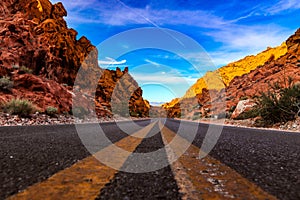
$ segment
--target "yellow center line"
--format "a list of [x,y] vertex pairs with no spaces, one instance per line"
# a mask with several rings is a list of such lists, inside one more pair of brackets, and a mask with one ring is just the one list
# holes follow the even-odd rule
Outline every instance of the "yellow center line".
[[[173,157],[173,159],[168,159],[174,161],[174,157],[178,159],[171,166],[173,172],[176,180],[183,194],[183,199],[259,199],[267,199],[272,200],[276,198],[264,191],[259,187],[242,176],[237,172],[219,161],[209,156],[198,160],[200,149],[194,145],[190,144],[187,140],[181,137],[171,130],[159,123],[161,127],[161,133],[165,143],[172,151],[173,155],[167,157]],[[191,189],[184,187],[183,182],[186,182],[192,185]],[[186,152],[182,152],[188,142],[190,145]],[[171,151],[166,148],[167,153]]]
[[[79,199],[94,199],[99,195],[100,191],[115,175],[131,153],[133,152],[143,139],[154,126],[158,122],[154,122],[145,127],[132,135],[125,138],[107,147],[91,156],[90,156],[59,172],[42,182],[33,185],[21,192],[8,198],[10,200],[17,200],[21,199],[32,200],[47,200],[70,199],[74,200]],[[97,158],[98,158],[102,161],[100,163]]]

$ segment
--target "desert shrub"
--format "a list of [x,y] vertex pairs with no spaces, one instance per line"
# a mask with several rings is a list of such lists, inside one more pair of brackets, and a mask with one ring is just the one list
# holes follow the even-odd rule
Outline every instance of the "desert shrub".
[[49,106],[48,108],[47,106],[45,113],[50,116],[53,116],[57,114],[58,113],[58,109],[54,107]]
[[12,68],[15,69],[19,69],[20,68],[19,65],[12,65]]
[[198,120],[202,117],[198,116],[194,116],[193,115],[192,120]]
[[236,119],[239,120],[254,118],[259,116],[260,115],[258,106],[254,106],[251,110],[247,111],[244,112],[239,115]]
[[217,119],[223,119],[228,118],[228,113],[224,112],[220,112],[222,113],[219,113],[216,115]]
[[286,122],[294,119],[299,116],[300,108],[300,86],[298,83],[297,85],[293,84],[293,80],[289,77],[287,87],[280,87],[279,84],[273,84],[270,91],[261,94],[261,96],[257,98],[257,105],[251,112],[261,117],[261,119],[265,125],[269,125],[274,124],[280,122]]
[[[113,107],[113,114],[118,115],[124,117],[129,117],[130,113],[129,114],[130,110],[132,112],[134,112],[134,111],[133,108],[129,108],[128,105],[128,103],[124,102],[118,102],[120,103],[115,103]],[[138,111],[135,112],[137,115],[139,115]]]
[[0,89],[4,91],[11,91],[11,90],[13,86],[13,81],[11,81],[9,77],[5,76],[1,78],[0,79]]
[[88,113],[89,115],[89,112],[86,108],[82,107],[78,106],[80,107],[74,107],[72,110],[72,115],[81,119],[83,119]]
[[242,96],[241,95],[240,100],[247,100],[249,98],[246,96]]
[[12,100],[3,105],[3,109],[5,113],[6,112],[14,115],[18,115],[22,117],[27,117],[31,114],[36,110],[35,107],[30,101],[21,99],[12,99]]
[[137,112],[131,111],[130,114],[131,117],[139,117],[139,114]]
[[32,74],[32,69],[30,69],[24,66],[21,66],[19,70],[20,71],[28,74]]

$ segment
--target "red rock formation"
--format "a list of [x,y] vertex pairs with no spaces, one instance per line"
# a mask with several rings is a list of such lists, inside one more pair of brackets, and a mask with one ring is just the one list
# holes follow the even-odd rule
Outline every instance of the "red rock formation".
[[270,84],[273,84],[275,82],[282,86],[287,86],[288,77],[292,77],[295,83],[296,82],[300,81],[300,29],[298,29],[296,33],[289,38],[286,42],[288,48],[288,52],[283,56],[276,60],[271,61],[260,67],[254,70],[249,73],[239,77],[235,77],[230,83],[226,90],[229,99],[227,107],[236,106],[241,97],[252,97],[261,93],[259,92],[267,92],[270,88]]
[[0,91],[0,102],[6,102],[13,98],[26,99],[34,103],[39,111],[45,111],[49,107],[53,107],[57,108],[60,113],[69,111],[72,105],[72,98],[71,94],[66,87],[63,86],[52,80],[47,80],[47,79],[30,74],[16,74],[11,77],[14,85],[11,92],[6,92]]
[[[74,29],[69,29],[63,18],[67,13],[61,2],[53,5],[47,0],[25,0],[21,1],[13,0],[8,0],[1,4],[1,9],[4,13],[0,16],[0,44],[1,48],[0,63],[1,68],[0,75],[3,75],[12,70],[12,65],[25,66],[33,70],[33,73],[58,82],[72,85],[75,79],[78,70],[82,62],[95,48],[84,36],[76,40],[77,33]],[[97,54],[94,54],[94,62],[97,62]]]
[[142,91],[135,80],[130,76],[128,72],[128,68],[125,68],[123,72],[117,67],[116,71],[109,70],[105,70],[100,78],[96,92],[96,100],[97,110],[100,116],[104,114],[107,110],[111,111],[110,115],[115,114],[126,116],[130,115],[137,117],[145,117],[149,115],[149,107],[142,97]]
[[[82,37],[77,41],[77,31],[68,28],[63,16],[67,16],[67,12],[61,3],[53,4],[48,0],[3,0],[0,6],[1,13],[0,18],[0,77],[7,76],[14,82],[14,86],[10,93],[0,90],[1,99],[5,102],[14,97],[22,97],[31,100],[38,106],[42,112],[48,106],[58,107],[60,112],[69,111],[72,105],[72,95],[63,84],[67,84],[71,91],[78,71],[81,67],[87,74],[88,79],[81,79],[77,84],[84,87],[92,82],[97,83],[99,77],[96,76],[99,70],[98,61],[98,54],[97,50],[86,37]],[[100,116],[111,115],[111,108],[110,104],[112,93],[116,84],[120,78],[126,75],[128,77],[122,86],[120,92],[125,91],[132,85],[137,88],[132,95],[129,106],[132,112],[139,113],[140,116],[146,116],[148,111],[147,106],[142,97],[142,91],[137,84],[128,73],[128,68],[123,73],[119,68],[116,71],[104,70],[104,74],[99,81],[99,86],[96,93],[96,109],[100,112]],[[93,98],[92,91],[87,91],[90,93],[87,98],[79,91],[74,91],[73,95],[84,102],[84,99]],[[32,70],[32,74],[19,75],[21,66],[24,66]],[[93,109],[86,102],[87,109]],[[104,106],[108,108],[103,111]]]
[[[276,59],[269,59],[265,64],[260,66],[246,74],[240,76],[236,76],[228,85],[225,89],[218,93],[206,90],[202,90],[202,93],[196,95],[200,109],[193,109],[189,112],[201,112],[203,116],[218,115],[224,111],[222,101],[226,103],[226,112],[233,112],[232,108],[236,107],[241,98],[251,98],[257,95],[260,95],[260,92],[267,92],[270,88],[270,84],[277,83],[282,86],[287,86],[288,77],[292,77],[295,83],[300,81],[300,29],[298,29],[295,34],[290,37],[286,42],[287,47],[288,49],[286,54]],[[170,117],[177,117],[182,108],[181,104],[185,101],[191,101],[182,99],[174,106],[167,108]]]

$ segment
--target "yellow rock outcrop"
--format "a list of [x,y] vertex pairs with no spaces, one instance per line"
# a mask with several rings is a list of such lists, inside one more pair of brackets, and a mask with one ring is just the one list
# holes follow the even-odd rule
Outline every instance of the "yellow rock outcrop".
[[248,73],[253,70],[271,60],[276,60],[280,57],[287,53],[287,47],[285,42],[279,46],[274,48],[270,48],[254,56],[255,55],[248,56],[238,61],[229,64],[215,71],[211,72],[207,72],[202,78],[198,79],[196,83],[188,89],[186,93],[183,98],[188,98],[193,97],[197,94],[200,94],[204,88],[209,89],[214,89],[219,90],[223,88],[228,85],[233,78],[237,76],[241,76]]
[[197,82],[188,89],[186,93],[182,98],[178,98],[174,99],[170,102],[163,105],[164,108],[168,108],[172,107],[182,99],[185,98],[190,98],[202,93],[202,89],[206,88],[207,89],[214,89],[219,90],[224,88],[229,85],[230,81],[237,76],[241,76],[248,73],[253,70],[271,60],[276,60],[287,53],[287,46],[285,42],[279,46],[274,48],[268,48],[264,51],[256,55],[246,56],[246,57],[235,62],[230,63],[227,65],[222,67],[217,70],[207,72],[204,76],[197,80]]

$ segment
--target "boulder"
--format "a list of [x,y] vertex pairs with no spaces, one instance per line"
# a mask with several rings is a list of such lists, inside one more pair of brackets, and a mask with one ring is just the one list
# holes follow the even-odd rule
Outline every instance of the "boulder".
[[239,101],[234,111],[231,116],[232,119],[237,119],[244,113],[252,109],[256,104],[256,103],[249,99],[245,100],[243,100]]

